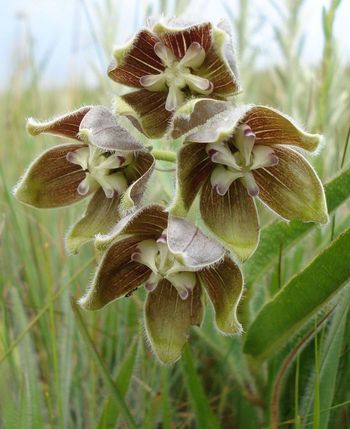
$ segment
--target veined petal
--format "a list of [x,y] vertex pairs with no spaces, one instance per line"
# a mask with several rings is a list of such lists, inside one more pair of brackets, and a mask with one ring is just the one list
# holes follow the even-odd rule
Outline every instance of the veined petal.
[[159,138],[163,136],[166,131],[172,113],[165,109],[165,105],[168,93],[166,92],[152,92],[144,89],[142,90],[136,91],[117,98],[115,104],[117,113],[126,117],[133,125],[137,127],[150,138]]
[[207,268],[198,273],[198,275],[204,285],[215,310],[216,322],[217,328],[224,334],[242,334],[242,327],[237,318],[237,308],[242,295],[243,287],[243,276],[238,266],[226,255],[224,260],[214,267]]
[[145,325],[148,339],[154,352],[161,362],[165,364],[171,364],[177,361],[181,356],[182,349],[188,338],[189,329],[192,325],[199,326],[203,318],[203,306],[201,300],[201,287],[197,284],[186,300],[182,300],[174,287],[166,280],[162,280],[158,285],[154,291],[148,294],[145,309]]
[[214,168],[205,150],[205,145],[189,144],[183,146],[178,153],[177,170],[177,178],[176,195],[174,201],[169,209],[172,214],[181,216],[185,216],[187,212],[190,208],[195,198],[201,187]]
[[95,243],[96,247],[101,250],[105,249],[117,238],[122,236],[135,235],[142,236],[143,240],[148,239],[153,239],[157,240],[161,235],[163,231],[167,228],[168,215],[163,207],[158,205],[149,205],[138,210],[129,215],[123,217],[108,235],[97,236]]
[[81,122],[80,127],[80,137],[93,145],[106,151],[111,151],[128,152],[145,150],[144,146],[139,142],[123,127],[118,123],[116,117],[106,108],[102,106],[95,106],[89,111]]
[[203,234],[196,226],[182,218],[170,215],[169,218],[167,232],[167,241],[170,251],[176,255],[186,267],[192,270],[197,270],[217,262],[223,257],[225,250],[219,243]]
[[165,76],[162,72],[158,74],[148,75],[142,76],[140,79],[141,86],[151,91],[162,91],[166,89],[165,81]]
[[310,221],[322,223],[327,223],[328,217],[324,191],[321,183],[311,165],[299,154],[293,150],[285,147],[274,146],[274,152],[279,159],[279,163],[273,167],[256,170],[253,173],[259,188],[259,198],[268,206],[282,217],[289,220],[296,219],[307,222]]
[[23,177],[16,186],[14,190],[15,197],[22,202],[40,208],[51,208],[69,205],[81,200],[84,196],[79,194],[77,191],[79,184],[85,179],[85,173],[79,166],[68,161],[66,157],[68,153],[86,146],[82,144],[67,144],[56,146],[42,153],[28,168]]
[[320,135],[307,133],[297,126],[293,120],[279,111],[263,106],[247,106],[248,108],[247,112],[241,117],[241,122],[246,124],[252,129],[256,136],[256,145],[262,145],[267,146],[276,145],[285,145],[296,146],[309,151],[315,151],[321,139]]
[[122,202],[122,207],[124,210],[133,208],[134,206],[138,206],[141,202],[149,180],[154,170],[155,166],[155,161],[152,155],[148,153],[140,153],[136,157],[134,161],[125,169],[124,168],[124,173],[127,178],[129,184],[128,188],[123,195]]
[[170,128],[171,137],[174,139],[187,136],[188,134],[193,133],[203,125],[208,122],[209,127],[212,119],[217,115],[221,114],[227,110],[232,110],[232,106],[227,102],[210,99],[193,99],[188,101],[175,112]]
[[259,226],[255,203],[239,180],[234,181],[229,188],[225,195],[221,196],[213,189],[209,178],[204,185],[201,194],[200,209],[202,217],[207,226],[237,254],[241,260],[246,260],[254,251],[258,243],[259,237]]
[[85,106],[77,110],[65,114],[48,121],[38,121],[30,117],[27,122],[27,131],[32,135],[38,135],[44,133],[52,134],[74,139],[79,139],[79,130],[80,124],[83,119],[88,112],[94,107],[92,106]]
[[180,65],[184,67],[190,67],[195,69],[201,66],[205,58],[205,51],[201,45],[197,42],[193,42],[187,49],[185,54],[180,61]]
[[205,53],[209,48],[212,42],[212,25],[209,23],[205,23],[187,26],[174,26],[168,25],[163,22],[158,22],[153,27],[153,31],[157,34],[164,44],[170,48],[177,58],[182,59],[185,55],[192,43],[197,43],[204,49]]
[[69,232],[66,238],[66,247],[70,253],[77,253],[80,247],[94,238],[95,235],[100,234],[107,234],[115,224],[119,221],[120,217],[119,212],[120,196],[116,193],[113,198],[106,198],[104,191],[100,188],[93,196],[88,205],[84,215],[73,227]]
[[114,243],[107,251],[101,260],[90,288],[84,296],[79,300],[79,304],[86,310],[97,310],[117,299],[124,297],[127,293],[141,285],[150,276],[151,272],[149,268],[134,261],[132,261],[131,256],[135,251],[138,244],[143,238],[139,236],[133,236]]
[[140,88],[142,87],[140,80],[142,76],[159,73],[163,71],[164,67],[160,59],[156,54],[154,48],[159,39],[149,31],[145,29],[141,31],[126,45],[116,48],[114,55],[114,59],[108,69],[108,76],[115,81],[125,85]]

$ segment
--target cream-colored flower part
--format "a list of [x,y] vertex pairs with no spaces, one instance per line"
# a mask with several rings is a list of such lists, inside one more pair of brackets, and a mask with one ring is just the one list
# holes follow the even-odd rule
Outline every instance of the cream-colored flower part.
[[122,171],[118,171],[121,167],[125,167],[133,161],[134,157],[131,153],[123,154],[103,152],[99,149],[92,146],[87,146],[72,152],[68,152],[66,156],[67,160],[72,163],[81,166],[85,173],[85,177],[78,186],[77,190],[80,195],[86,195],[90,192],[102,188],[107,198],[112,198],[116,192],[120,194],[126,190],[128,186],[125,176]]
[[213,83],[207,79],[196,75],[195,71],[203,64],[206,54],[202,46],[197,42],[193,42],[186,51],[184,56],[179,60],[169,48],[163,44],[164,43],[159,42],[154,45],[155,54],[160,58],[165,70],[158,70],[158,74],[153,74],[142,76],[140,80],[141,85],[150,91],[162,91],[168,88],[168,93],[165,106],[166,110],[173,111],[185,101],[185,93],[186,87],[190,88],[195,93],[207,95],[213,91]]
[[187,299],[190,293],[196,285],[196,276],[194,272],[186,271],[186,266],[183,265],[169,249],[167,244],[166,231],[163,232],[160,238],[156,240],[151,239],[142,241],[137,245],[136,251],[132,254],[131,259],[148,267],[152,272],[145,283],[145,289],[149,292],[154,291],[161,280],[166,279],[174,286],[178,293],[179,297],[183,300]]
[[219,195],[225,195],[231,185],[235,180],[239,180],[247,190],[249,195],[255,198],[259,193],[259,188],[253,175],[252,171],[277,165],[279,160],[272,147],[260,145],[254,145],[256,137],[249,125],[244,124],[237,127],[235,131],[234,137],[230,142],[208,144],[206,150],[208,154],[213,162],[219,164],[211,174],[211,183],[213,187]]

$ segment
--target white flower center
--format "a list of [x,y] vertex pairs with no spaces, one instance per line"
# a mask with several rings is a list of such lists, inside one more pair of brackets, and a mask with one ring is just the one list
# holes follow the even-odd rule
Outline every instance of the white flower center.
[[95,191],[101,186],[107,198],[112,198],[115,193],[119,194],[123,192],[127,189],[127,181],[122,171],[117,171],[122,167],[128,165],[133,159],[133,154],[123,154],[104,152],[92,146],[87,146],[72,152],[67,153],[66,157],[68,161],[74,164],[80,165],[86,174],[84,179],[80,183],[77,190],[80,195],[86,195],[91,191]]
[[213,187],[219,195],[225,195],[232,183],[237,179],[241,181],[250,196],[254,197],[259,194],[259,189],[252,172],[254,170],[274,166],[278,164],[279,160],[271,147],[260,145],[255,145],[255,140],[256,136],[248,125],[242,124],[236,128],[233,143],[235,151],[231,150],[230,143],[216,143],[207,145],[206,150],[211,159],[215,163],[220,164],[213,171],[211,175],[211,183]]
[[132,254],[131,259],[146,266],[152,270],[152,272],[146,282],[145,287],[148,292],[154,291],[160,280],[167,279],[176,289],[181,299],[186,300],[196,283],[196,274],[190,271],[186,271],[186,267],[176,259],[175,255],[171,253],[168,247],[166,239],[166,232],[165,230],[157,241],[152,239],[142,241],[137,246],[136,251]]
[[161,60],[166,69],[158,74],[147,75],[140,77],[140,82],[142,86],[151,91],[165,91],[168,87],[168,94],[165,107],[167,111],[173,111],[184,102],[185,97],[184,90],[188,87],[192,92],[207,95],[213,91],[213,84],[207,79],[201,77],[194,74],[193,71],[200,68],[204,61],[206,53],[199,43],[193,42],[188,48],[185,54],[181,60],[177,59],[171,50],[162,43],[159,42],[154,45],[154,50],[156,54]]

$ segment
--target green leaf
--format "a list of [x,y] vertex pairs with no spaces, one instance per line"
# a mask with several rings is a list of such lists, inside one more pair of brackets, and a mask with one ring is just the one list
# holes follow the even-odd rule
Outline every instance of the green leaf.
[[199,377],[196,369],[191,351],[187,343],[183,350],[183,354],[181,362],[182,364],[183,372],[190,401],[194,410],[196,416],[197,426],[202,429],[220,429],[220,424],[216,417],[213,413]]
[[[115,380],[115,384],[119,389],[121,394],[125,397],[128,391],[136,360],[137,352],[137,342],[131,345],[129,350],[124,359],[119,366]],[[118,407],[115,407],[115,402],[112,395],[106,400],[102,411],[100,419],[98,424],[97,429],[102,429],[111,428],[116,426],[117,419],[119,415],[119,411]]]
[[348,257],[350,249],[350,227],[321,253],[302,271],[291,279],[281,291],[275,295],[273,299],[264,306],[248,330],[244,348],[244,352],[251,355],[259,362],[268,358],[288,341],[293,334],[319,309],[331,298],[344,287],[350,278],[350,266]]
[[[316,226],[314,223],[305,223],[298,221],[292,221],[288,223],[284,221],[274,222],[261,230],[260,243],[255,253],[250,260],[245,263],[245,275],[246,285],[249,287],[279,256],[280,248],[280,243],[283,243],[283,249],[285,250],[294,244],[309,231]],[[329,213],[331,213],[350,196],[350,167],[349,167],[327,183],[325,186],[326,199]]]

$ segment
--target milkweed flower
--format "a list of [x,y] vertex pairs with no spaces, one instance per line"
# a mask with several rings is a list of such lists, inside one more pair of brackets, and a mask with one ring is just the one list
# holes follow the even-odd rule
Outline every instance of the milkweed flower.
[[129,208],[140,202],[146,183],[154,169],[154,159],[130,133],[120,126],[110,111],[103,106],[86,106],[46,122],[38,122],[30,118],[26,127],[31,135],[46,133],[76,140],[71,142],[54,146],[43,153],[33,161],[15,188],[14,195],[22,202],[38,208],[55,208],[73,204],[87,197],[91,198],[84,215],[73,227],[68,234],[66,243],[69,250],[74,253],[84,243],[90,240],[98,233],[106,233],[119,221],[121,208]]
[[239,91],[238,76],[232,43],[230,28],[224,20],[215,26],[209,22],[192,25],[183,25],[177,20],[158,21],[150,28],[144,28],[127,44],[121,47],[117,47],[114,52],[114,58],[108,70],[108,76],[116,82],[137,89],[117,99],[116,106],[117,112],[129,118],[131,122],[150,137],[155,138],[161,137],[165,132],[173,112],[189,98],[208,96],[215,99],[227,100]]
[[[192,101],[178,111],[172,125],[172,134],[174,138],[185,136],[185,143],[178,154],[177,179],[177,193],[171,209],[171,213],[185,215],[190,208],[197,194],[200,194],[200,212],[205,223],[216,235],[227,243],[243,260],[250,256],[258,244],[259,234],[259,223],[254,198],[258,199],[281,217],[288,220],[297,219],[305,222],[314,221],[322,224],[328,221],[327,209],[323,187],[316,173],[310,164],[295,148],[313,152],[319,144],[320,136],[306,133],[289,118],[276,110],[264,106],[246,105],[234,108],[222,102],[211,100]],[[214,103],[218,113],[206,121],[202,118],[209,117],[207,111],[213,111]]]
[[187,340],[188,332],[191,325],[199,326],[203,318],[203,288],[207,293],[215,311],[216,326],[223,334],[237,334],[241,332],[241,326],[236,317],[236,309],[242,293],[243,281],[242,273],[237,265],[220,244],[204,235],[197,227],[182,218],[169,217],[161,206],[153,205],[140,209],[121,220],[110,235],[96,237],[97,248],[106,250],[97,269],[91,286],[86,295],[78,301],[85,310],[98,310],[113,301],[127,296],[143,284],[147,292],[145,307],[145,326],[148,339],[155,353],[163,363],[172,363],[180,358],[182,348]]

